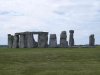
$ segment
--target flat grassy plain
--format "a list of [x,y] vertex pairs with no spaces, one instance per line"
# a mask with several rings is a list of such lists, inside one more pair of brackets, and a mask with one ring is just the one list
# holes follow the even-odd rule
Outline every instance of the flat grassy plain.
[[96,47],[98,48],[40,48],[24,49],[14,49],[4,48],[0,48],[0,75],[100,75],[100,47]]

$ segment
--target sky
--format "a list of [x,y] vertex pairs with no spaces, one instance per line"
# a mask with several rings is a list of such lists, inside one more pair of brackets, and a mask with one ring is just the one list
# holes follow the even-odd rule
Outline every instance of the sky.
[[74,30],[74,34],[75,44],[88,44],[90,34],[95,34],[96,44],[100,44],[100,0],[0,0],[0,45],[5,44],[7,44],[7,34],[13,34],[17,32],[32,31],[46,31],[50,33],[48,34],[57,34],[57,40],[59,44],[59,40],[61,31],[66,31],[67,33],[67,40],[69,40],[69,30]]

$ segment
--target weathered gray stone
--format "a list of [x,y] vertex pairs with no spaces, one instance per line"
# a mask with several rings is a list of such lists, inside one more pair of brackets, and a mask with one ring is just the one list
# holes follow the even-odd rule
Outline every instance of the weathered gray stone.
[[93,34],[89,36],[89,46],[94,46],[95,45],[95,41],[94,34]]
[[24,34],[20,34],[19,43],[19,48],[25,48],[25,38]]
[[64,48],[68,47],[67,36],[66,31],[62,31],[60,37],[60,47]]
[[26,48],[31,48],[36,47],[36,43],[33,36],[33,33],[29,32],[26,32],[25,34],[25,38]]
[[74,30],[70,30],[69,33],[70,31],[69,43],[70,48],[71,47],[74,46],[74,39],[73,35],[74,37],[73,33],[74,35]]
[[13,39],[14,39],[12,35],[10,34],[8,34],[8,47],[11,48],[12,48],[13,44]]
[[42,32],[38,34],[38,47],[40,48],[44,48],[48,47],[48,32]]
[[54,48],[58,47],[57,46],[57,39],[56,34],[50,34],[49,45],[49,47]]
[[[22,32],[20,33],[16,33],[16,35],[20,35],[19,46],[21,48],[26,48],[39,47],[44,48],[48,46],[48,32]],[[38,41],[37,43],[34,39],[34,36],[32,35],[37,34],[38,34]]]
[[18,35],[14,35],[13,46],[13,48],[18,48],[19,46],[19,36]]
[[60,37],[62,39],[66,39],[67,37],[66,31],[62,31]]

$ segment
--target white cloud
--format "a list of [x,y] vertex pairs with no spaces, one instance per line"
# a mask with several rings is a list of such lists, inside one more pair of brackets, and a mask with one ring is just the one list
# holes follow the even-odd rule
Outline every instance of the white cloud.
[[[61,31],[66,30],[67,32],[71,29],[74,29],[75,31],[75,38],[76,44],[83,44],[88,43],[88,36],[92,33],[94,33],[96,36],[96,38],[100,37],[99,35],[100,29],[99,31],[100,19],[100,1],[98,0],[0,0],[0,27],[1,25],[0,34],[0,39],[4,40],[2,41],[4,42],[0,42],[0,44],[7,44],[7,34],[10,33],[14,34],[15,32],[26,31],[48,31],[51,33],[56,33],[58,37],[58,41],[59,40],[59,36]],[[97,39],[96,43],[100,43],[100,40],[98,39]]]

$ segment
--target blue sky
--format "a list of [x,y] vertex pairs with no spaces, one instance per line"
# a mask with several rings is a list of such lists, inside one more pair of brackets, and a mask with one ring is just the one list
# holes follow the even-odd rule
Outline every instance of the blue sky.
[[100,0],[0,0],[0,44],[7,44],[7,35],[8,33],[13,34],[16,32],[31,31],[48,31],[50,34],[53,33],[57,34],[57,39],[59,44],[59,36],[62,30],[63,31],[67,31],[68,36],[69,38],[69,30],[73,29],[74,31],[75,29],[74,39],[75,37],[75,44],[88,44],[88,39],[90,34],[95,34],[96,42],[98,44],[100,44]]

